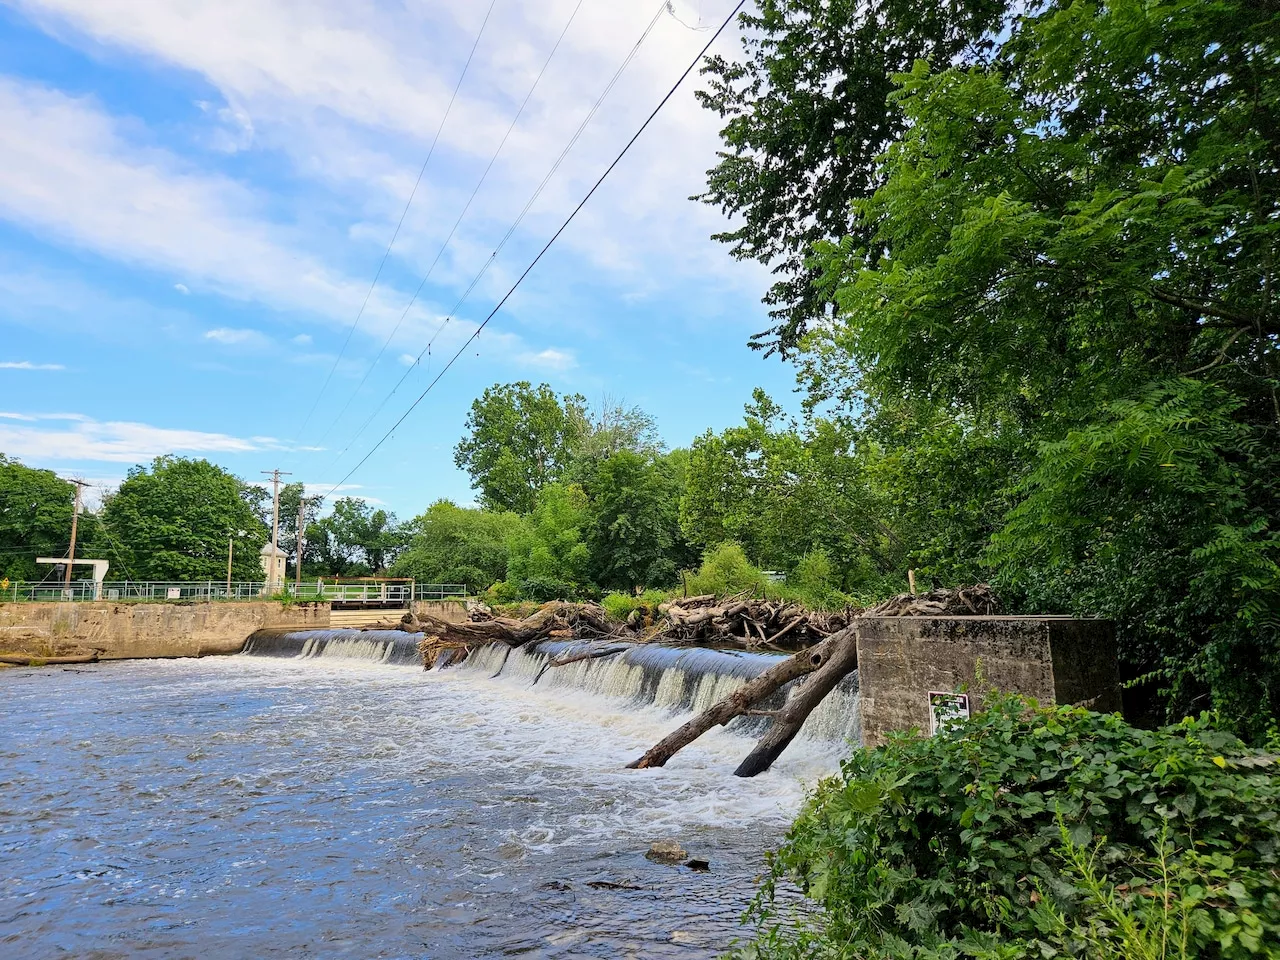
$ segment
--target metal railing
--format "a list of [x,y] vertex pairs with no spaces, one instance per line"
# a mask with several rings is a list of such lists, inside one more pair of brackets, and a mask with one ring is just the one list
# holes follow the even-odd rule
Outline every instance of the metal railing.
[[459,584],[416,584],[410,580],[382,580],[371,579],[344,583],[336,581],[305,581],[296,586],[292,581],[273,585],[262,581],[159,581],[105,581],[99,590],[92,580],[74,580],[70,586],[46,583],[13,582],[0,586],[0,602],[81,602],[97,600],[110,601],[225,601],[262,599],[266,597],[285,597],[302,601],[320,601],[353,603],[408,604],[410,600],[461,599],[467,596],[467,586]]

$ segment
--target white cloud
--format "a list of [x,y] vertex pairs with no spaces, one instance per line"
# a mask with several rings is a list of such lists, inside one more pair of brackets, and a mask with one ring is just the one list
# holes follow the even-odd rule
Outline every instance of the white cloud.
[[243,438],[225,434],[123,421],[101,422],[79,413],[30,414],[0,413],[1,419],[18,421],[24,425],[0,423],[0,449],[27,462],[85,461],[127,463],[145,462],[163,454],[232,454],[269,450],[284,451],[295,449],[271,437]]
[[564,371],[577,366],[576,356],[571,352],[552,348],[548,348],[538,352],[527,352],[520,355],[517,359],[527,365],[549,370]]
[[263,346],[271,341],[260,331],[249,329],[225,328],[216,328],[206,331],[203,335],[205,339],[226,345],[248,345]]
[[190,295],[190,290],[185,284],[179,283],[175,283],[173,289],[180,293],[184,295]]
[[405,366],[412,366],[417,360],[416,354],[402,353],[399,357],[400,363]]
[[302,333],[291,338],[293,343],[300,345],[310,345],[313,341],[312,335]]
[[30,361],[0,361],[0,369],[6,369],[40,371],[60,371],[65,370],[65,366],[61,364],[49,363],[34,363]]

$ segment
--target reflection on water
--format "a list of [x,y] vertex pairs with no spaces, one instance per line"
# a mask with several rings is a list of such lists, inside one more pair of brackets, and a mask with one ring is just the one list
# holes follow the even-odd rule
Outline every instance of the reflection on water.
[[[726,948],[753,888],[765,848],[776,843],[803,795],[803,784],[833,768],[841,747],[833,741],[799,739],[772,772],[750,781],[730,776],[751,741],[725,729],[710,733],[659,771],[626,771],[623,766],[673,727],[671,706],[629,706],[602,693],[564,685],[533,686],[521,670],[495,678],[479,669],[431,673],[367,660],[244,657],[151,661],[0,673],[0,717],[8,734],[0,750],[0,957],[159,957],[349,956],[354,957],[711,957]],[[669,836],[713,864],[709,875],[650,863],[642,855],[653,840]]]

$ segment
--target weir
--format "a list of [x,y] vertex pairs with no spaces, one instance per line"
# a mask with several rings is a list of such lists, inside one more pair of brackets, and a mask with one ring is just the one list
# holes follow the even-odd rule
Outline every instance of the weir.
[[[498,643],[479,648],[455,669],[531,686],[563,701],[579,693],[615,700],[620,704],[661,709],[671,714],[703,711],[786,657],[781,655],[695,648],[675,648],[652,644],[618,644],[619,653],[550,667],[552,658],[567,658],[587,647],[574,641],[546,641],[514,649]],[[332,630],[262,631],[251,637],[243,650],[246,655],[291,658],[318,658],[416,666],[421,663],[418,645],[424,634],[389,630]],[[807,719],[800,735],[807,739],[840,743],[857,742],[860,736],[858,683],[856,670],[831,693]],[[769,724],[768,717],[742,716],[728,724],[728,729],[748,737],[758,736]],[[758,706],[764,710],[778,710],[796,687],[790,683]]]

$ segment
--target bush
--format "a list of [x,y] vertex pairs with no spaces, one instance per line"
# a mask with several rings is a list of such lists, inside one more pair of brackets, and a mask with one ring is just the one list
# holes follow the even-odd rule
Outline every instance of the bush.
[[750,589],[754,595],[763,595],[768,585],[767,579],[761,571],[750,563],[742,547],[735,542],[725,542],[705,552],[700,569],[687,575],[686,582],[689,595],[712,594],[719,596]]
[[[1280,780],[1275,757],[1248,750],[1238,739],[1212,729],[1205,717],[1158,731],[1137,730],[1118,718],[1075,708],[1047,708],[1013,697],[996,699],[983,714],[929,739],[902,734],[877,750],[858,751],[811,795],[778,853],[750,914],[758,926],[756,942],[738,949],[737,958],[849,957],[904,958],[1201,957],[1229,959],[1280,956]],[[789,880],[820,907],[781,917],[776,891]]]
[[638,596],[622,592],[610,592],[601,599],[601,604],[611,619],[620,622],[624,621],[636,610],[640,610],[650,622],[657,617],[658,604],[669,598],[671,594],[657,590],[648,590]]

